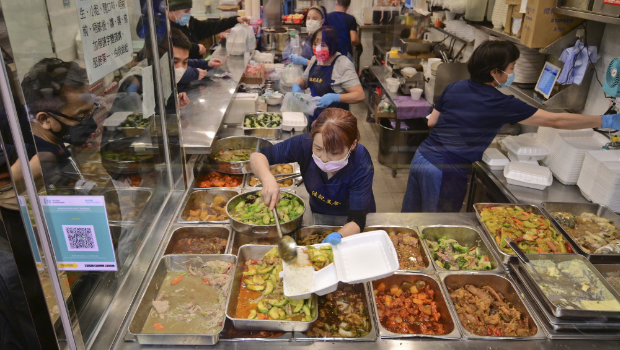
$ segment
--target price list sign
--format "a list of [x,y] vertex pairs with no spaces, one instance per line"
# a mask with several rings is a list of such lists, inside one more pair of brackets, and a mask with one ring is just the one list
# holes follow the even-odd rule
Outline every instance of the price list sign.
[[91,84],[130,62],[132,58],[132,46],[129,17],[126,0],[110,0],[106,1],[96,0],[77,0],[77,12],[82,42],[82,46],[88,77]]

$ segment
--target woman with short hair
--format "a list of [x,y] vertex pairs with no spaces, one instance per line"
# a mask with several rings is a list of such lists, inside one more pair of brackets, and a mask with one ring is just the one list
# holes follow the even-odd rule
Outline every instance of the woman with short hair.
[[280,188],[270,170],[270,165],[295,162],[299,163],[306,188],[310,196],[310,206],[316,221],[327,219],[338,225],[344,225],[340,231],[329,235],[325,242],[337,244],[343,236],[347,236],[361,232],[365,226],[367,213],[376,211],[374,196],[372,190],[374,167],[369,153],[366,148],[359,143],[360,137],[357,120],[350,112],[336,108],[326,108],[312,125],[311,133],[296,136],[252,154],[250,160],[252,171],[259,179],[263,185],[262,195],[267,205],[273,210],[280,198]]

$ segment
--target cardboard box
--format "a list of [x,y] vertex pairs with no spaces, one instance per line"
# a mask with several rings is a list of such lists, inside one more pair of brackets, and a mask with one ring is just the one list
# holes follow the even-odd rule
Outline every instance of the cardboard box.
[[[521,38],[523,23],[522,18],[523,20],[524,14],[520,12],[520,4],[518,5],[509,5],[508,8],[505,28],[504,29],[504,33],[508,35],[512,35],[517,38]],[[513,21],[517,20],[521,18],[521,25],[518,30],[516,34],[513,34],[512,31]]]
[[521,44],[530,48],[544,48],[569,32],[584,21],[580,19],[556,14],[556,6],[557,0],[528,0],[522,27]]

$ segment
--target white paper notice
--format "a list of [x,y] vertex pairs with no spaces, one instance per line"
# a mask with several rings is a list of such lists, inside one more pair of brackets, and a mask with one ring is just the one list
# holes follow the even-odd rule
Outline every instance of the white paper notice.
[[153,79],[153,70],[151,65],[146,67],[142,68],[142,91],[143,89],[142,103],[143,115],[145,119],[155,114],[155,99]]
[[77,0],[77,12],[80,31],[82,38],[82,46],[89,82],[91,84],[117,69],[131,62],[133,49],[132,44],[129,18],[126,0]]
[[519,13],[526,13],[527,3],[528,5],[528,0],[522,0],[520,9]]
[[170,67],[171,63],[167,51],[160,59],[160,69],[162,77],[163,93],[163,101],[167,101],[170,96],[172,92],[171,81],[172,78],[170,72]]

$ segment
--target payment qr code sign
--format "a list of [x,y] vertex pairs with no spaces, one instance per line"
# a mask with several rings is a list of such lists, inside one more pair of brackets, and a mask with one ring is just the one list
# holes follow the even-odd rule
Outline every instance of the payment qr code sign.
[[61,225],[66,239],[67,247],[68,251],[99,251],[95,234],[94,225]]

